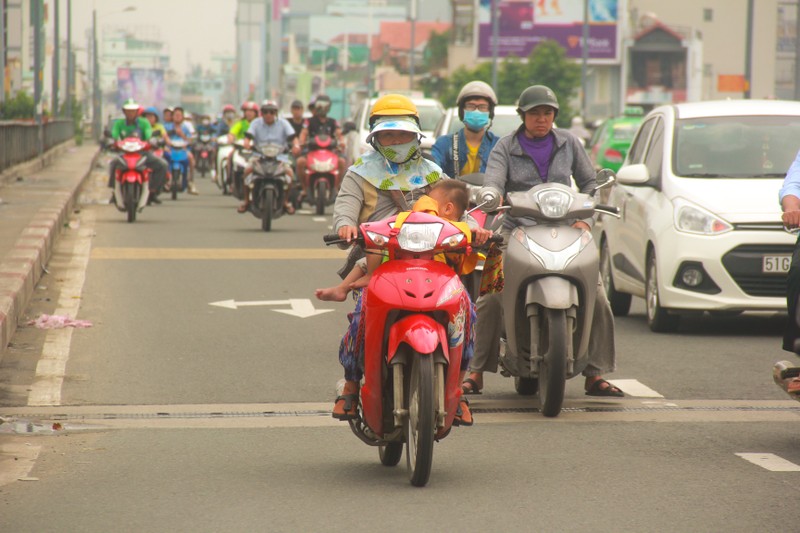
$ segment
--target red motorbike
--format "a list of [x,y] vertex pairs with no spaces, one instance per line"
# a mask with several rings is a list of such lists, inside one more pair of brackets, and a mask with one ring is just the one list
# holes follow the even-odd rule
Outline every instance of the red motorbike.
[[146,160],[146,153],[152,148],[151,144],[136,137],[128,137],[114,143],[114,149],[121,153],[116,156],[118,164],[115,173],[115,194],[117,208],[123,212],[127,212],[128,223],[135,222],[137,213],[142,211],[147,202],[149,194],[149,182],[151,170],[145,166]]
[[[398,230],[394,226],[396,216],[383,221],[361,224],[361,236],[354,241],[368,251],[387,251],[390,260],[382,264],[372,275],[362,306],[362,318],[365,322],[365,355],[358,416],[349,422],[352,430],[364,443],[379,447],[380,462],[388,466],[398,465],[405,444],[410,481],[414,486],[424,486],[430,478],[434,441],[444,438],[450,432],[462,392],[459,377],[466,332],[465,326],[470,316],[470,303],[459,277],[452,268],[433,258],[438,253],[471,253],[471,247],[464,233],[457,227],[438,217],[421,212],[412,212]],[[347,243],[336,235],[330,235],[323,238],[328,245]]]
[[334,198],[334,188],[339,176],[339,158],[335,139],[325,133],[315,135],[313,140],[309,145],[309,150],[307,156],[307,168],[310,199],[310,203],[315,206],[317,215],[324,215],[326,205],[332,203]]

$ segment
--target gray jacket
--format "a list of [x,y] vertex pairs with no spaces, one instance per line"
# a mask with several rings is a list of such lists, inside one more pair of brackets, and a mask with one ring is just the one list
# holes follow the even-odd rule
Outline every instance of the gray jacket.
[[[491,152],[486,168],[484,186],[497,189],[504,198],[508,192],[526,191],[536,185],[543,183],[535,163],[523,150],[517,138],[524,126],[520,126],[518,130],[500,139]],[[596,185],[596,174],[588,155],[576,136],[566,130],[553,128],[552,132],[555,137],[554,147],[548,172],[548,183],[561,183],[571,187],[570,177],[574,179],[580,192],[589,193]],[[510,227],[528,223],[508,217],[505,226]],[[585,221],[591,225],[593,220],[589,219]]]

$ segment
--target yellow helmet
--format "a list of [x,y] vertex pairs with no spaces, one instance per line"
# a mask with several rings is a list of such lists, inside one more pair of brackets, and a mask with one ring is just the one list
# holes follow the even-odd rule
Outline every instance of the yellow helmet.
[[377,118],[387,116],[413,116],[419,123],[419,114],[416,106],[408,97],[398,94],[389,94],[378,98],[371,108],[370,115],[370,126],[373,126]]

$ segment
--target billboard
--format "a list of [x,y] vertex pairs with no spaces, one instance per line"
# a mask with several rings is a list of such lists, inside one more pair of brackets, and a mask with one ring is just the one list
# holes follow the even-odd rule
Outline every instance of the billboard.
[[120,108],[123,102],[129,98],[133,98],[138,103],[145,107],[154,106],[158,109],[164,109],[166,87],[163,69],[134,68],[122,67],[117,69],[118,104]]
[[[537,44],[545,40],[556,40],[565,50],[568,58],[581,59],[583,52],[582,43],[584,16],[584,0],[496,0],[498,17],[498,57],[505,57],[512,54],[518,57],[528,57]],[[619,62],[620,42],[620,11],[623,7],[624,0],[589,0],[588,16],[589,36],[588,59],[601,60],[608,62]],[[491,9],[492,0],[478,0],[478,57],[489,58],[493,56]]]

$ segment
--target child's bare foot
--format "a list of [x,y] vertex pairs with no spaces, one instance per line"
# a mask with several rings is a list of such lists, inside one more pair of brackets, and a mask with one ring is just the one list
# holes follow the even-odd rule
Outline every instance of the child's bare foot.
[[324,288],[315,290],[315,295],[319,300],[328,301],[335,301],[342,302],[346,300],[348,292],[349,292],[347,288],[339,286]]

